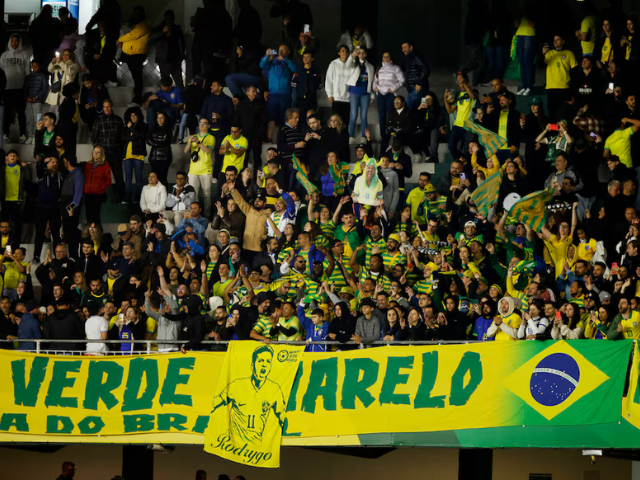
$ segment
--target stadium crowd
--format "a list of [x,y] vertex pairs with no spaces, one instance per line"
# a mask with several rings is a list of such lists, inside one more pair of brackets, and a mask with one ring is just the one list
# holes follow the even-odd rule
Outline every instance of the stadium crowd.
[[[486,0],[470,0],[464,40],[468,58],[455,75],[458,89],[435,93],[429,87],[430,65],[410,42],[380,47],[362,24],[337,39],[323,39],[323,49],[336,48],[336,58],[324,69],[314,62],[322,44],[314,35],[311,8],[295,0],[274,2],[271,17],[282,19],[282,44],[264,47],[260,16],[247,0],[241,0],[235,29],[222,1],[206,1],[193,18],[192,79],[183,85],[184,34],[170,10],[159,25],[151,26],[139,6],[122,32],[118,0],[107,0],[87,25],[82,58],[75,55],[78,23],[62,8],[58,20],[46,5],[30,27],[30,51],[15,34],[0,58],[5,144],[16,115],[21,141],[33,145],[38,183],[36,187],[25,159],[12,149],[4,153],[5,169],[0,169],[2,298],[0,302],[0,339],[56,339],[48,348],[98,353],[146,348],[139,344],[80,343],[84,339],[153,339],[156,351],[226,349],[224,344],[202,344],[202,340],[308,341],[308,351],[368,346],[377,341],[603,339],[640,338],[640,220],[637,207],[640,113],[635,102],[639,75],[634,18],[612,10],[598,12],[585,0],[580,19],[569,13],[544,18],[530,1],[521,10],[492,12]],[[127,65],[135,83],[133,103],[122,118],[116,115],[107,89],[116,81],[115,55]],[[103,231],[100,216],[109,190],[112,200],[140,207],[114,236]],[[21,241],[24,206],[35,204],[36,242],[33,262],[27,263]],[[141,70],[152,45],[161,74],[160,91],[145,94]],[[438,144],[447,144],[452,160],[447,174],[435,176],[420,167],[439,160]],[[92,158],[76,157],[79,124],[89,127]],[[174,143],[184,144],[184,168],[168,178]],[[375,101],[380,121],[380,138],[376,140],[367,123],[368,108]],[[519,69],[522,84],[514,95],[503,79]],[[34,342],[4,342],[0,348],[35,349]],[[545,87],[535,87],[535,66],[545,68]],[[331,108],[318,108],[319,90],[324,89]],[[87,214],[83,231],[79,227],[82,204]],[[330,346],[310,342],[327,340],[347,345]],[[262,143],[273,143],[263,160]],[[152,172],[143,179],[145,157]],[[546,201],[526,201],[530,193]],[[492,90],[480,96],[479,84]],[[417,187],[409,182],[420,171]]]

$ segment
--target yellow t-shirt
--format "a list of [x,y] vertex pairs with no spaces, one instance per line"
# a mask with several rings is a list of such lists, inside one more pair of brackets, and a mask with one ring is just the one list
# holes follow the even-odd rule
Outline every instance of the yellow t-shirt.
[[19,201],[19,189],[21,173],[21,168],[19,164],[13,166],[7,165],[5,167],[5,200],[10,201]]
[[132,152],[132,142],[129,142],[127,146],[125,157],[125,161],[127,159],[137,159],[143,161],[144,161],[144,155],[134,155]]
[[581,41],[582,54],[592,54],[594,50],[595,46],[596,30],[596,16],[591,15],[584,18],[581,24],[581,33],[586,34],[586,40]]
[[421,188],[417,187],[412,189],[408,196],[407,195],[406,204],[410,206],[411,210],[411,220],[416,222],[416,220],[420,221],[417,211],[425,195],[424,189],[419,189]]
[[234,139],[232,135],[227,135],[222,142],[223,146],[227,140],[233,148],[239,149],[243,149],[245,153],[239,156],[235,154],[230,151],[225,154],[222,168],[222,172],[225,172],[228,166],[235,166],[239,174],[244,167],[244,162],[246,154],[248,147],[248,140],[242,135],[238,140]]
[[633,36],[632,34],[628,34],[627,37],[626,49],[625,56],[625,60],[629,60],[630,59],[631,51],[631,45]]
[[[4,288],[16,290],[20,279],[26,279],[26,274],[21,274],[14,262],[10,261],[5,263],[4,284]],[[22,266],[27,267],[28,263],[24,262],[21,262]]]
[[613,60],[613,50],[612,52],[610,37],[607,37],[603,45],[601,53],[601,60],[600,60],[602,63],[607,62]]
[[[499,118],[499,128],[498,133],[502,138],[507,139],[507,127],[508,117],[509,111],[501,111]],[[509,148],[508,144],[506,144],[500,149],[504,150],[508,150]]]
[[535,27],[530,26],[527,18],[523,16],[521,19],[519,27],[516,33],[517,36],[535,36]]
[[[213,173],[212,155],[213,151],[208,154],[204,152],[200,148],[198,155],[198,161],[194,163],[191,159],[189,173],[191,175],[207,175]],[[198,133],[197,136],[203,145],[210,148],[215,149],[215,138],[211,135],[206,133],[204,137]],[[195,143],[191,142],[190,152],[192,153],[198,150],[199,146]]]
[[621,321],[622,327],[622,333],[627,340],[631,338],[636,339],[640,339],[640,314],[636,311],[632,311],[630,318],[625,320],[624,319]]
[[616,130],[605,140],[605,149],[609,149],[612,155],[617,155],[622,163],[632,169],[631,147],[630,138],[633,134],[633,129],[630,127],[623,130]]
[[458,93],[458,98],[456,102],[457,108],[457,115],[453,126],[463,127],[466,119],[468,118],[472,111],[473,106],[475,102],[473,98],[469,98],[466,91]]
[[547,66],[546,71],[546,89],[568,89],[570,82],[570,70],[578,65],[574,55],[572,51],[566,50],[557,51],[555,50],[551,50],[545,54],[545,62]]
[[283,334],[285,333],[278,333],[278,341],[296,341],[300,335],[303,329],[296,314],[289,319],[287,320],[283,317],[280,318],[279,322],[283,327],[288,328],[295,328],[297,332],[292,335],[288,337]]

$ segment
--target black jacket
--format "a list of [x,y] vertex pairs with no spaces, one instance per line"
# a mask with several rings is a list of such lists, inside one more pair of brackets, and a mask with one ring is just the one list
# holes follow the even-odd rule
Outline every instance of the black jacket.
[[83,323],[75,312],[67,309],[61,309],[54,312],[47,320],[45,331],[45,337],[49,339],[59,339],[70,340],[69,342],[57,343],[50,344],[50,348],[56,350],[84,350],[83,345],[72,340],[81,340],[85,338],[85,331]]
[[[514,146],[519,148],[520,142],[521,130],[519,120],[520,122],[520,115],[513,104],[509,111],[507,119],[507,144],[509,147]],[[494,110],[491,114],[487,114],[485,118],[484,125],[489,129],[496,133],[499,133],[500,110]]]
[[[12,336],[17,337],[18,333],[18,325],[14,323],[0,311],[0,340],[5,340],[7,336],[11,335]],[[0,342],[0,349],[13,349],[13,343]]]
[[105,32],[106,36],[105,40],[104,49],[101,44],[101,34],[98,28],[86,32],[86,36],[85,59],[91,61],[93,60],[95,54],[99,54],[106,59],[114,59],[116,52],[117,32],[113,32],[109,30]]
[[[24,188],[26,183],[31,181],[32,177],[31,169],[27,167],[20,166],[20,177],[19,188],[18,201],[23,201],[24,197]],[[6,181],[5,183],[6,169],[4,168],[0,168],[0,199],[4,200],[6,193]],[[1,155],[0,153],[0,159],[5,160],[4,151],[3,150]]]
[[88,112],[91,112],[96,117],[103,109],[103,101],[110,98],[109,93],[107,88],[95,81],[96,86],[91,88],[91,101],[97,102],[97,106],[86,109],[85,107],[89,102],[89,98],[90,90],[83,85],[81,86],[79,104],[79,111],[82,119],[88,118]]
[[236,58],[238,71],[252,76],[261,77],[262,75],[262,70],[260,67],[260,62],[264,54],[264,49],[260,44],[254,48],[243,47],[242,56]]
[[265,137],[267,124],[266,105],[257,95],[253,102],[246,98],[241,100],[237,106],[234,115],[233,123],[242,127],[244,136],[251,142],[261,141]]
[[102,279],[104,272],[104,264],[100,257],[99,257],[93,253],[88,257],[83,255],[76,263],[76,271],[83,272],[88,283],[95,279]]
[[399,115],[398,110],[394,108],[390,110],[387,115],[387,128],[390,133],[403,134],[408,134],[412,132],[412,125],[411,112],[409,108],[405,104],[405,106]]
[[357,319],[351,314],[349,306],[346,302],[342,301],[337,303],[340,305],[342,314],[341,317],[335,317],[331,322],[327,333],[336,335],[336,340],[342,343],[348,342],[355,333]]
[[183,319],[179,339],[186,342],[183,347],[187,350],[201,350],[206,349],[207,345],[201,345],[201,342],[204,340],[206,332],[206,323],[203,315],[199,315],[195,316],[187,316]]
[[416,85],[420,85],[424,91],[429,91],[429,81],[430,69],[429,65],[422,55],[414,51],[405,57],[405,74],[406,84],[410,87],[414,88]]
[[163,22],[152,30],[150,40],[155,43],[155,50],[156,54],[155,59],[156,63],[168,63],[179,64],[185,57],[185,42],[183,33],[180,25],[174,23],[170,25],[171,28],[170,35],[166,35],[163,31],[166,24]]
[[[123,146],[123,153],[125,159],[129,142],[132,142],[132,155],[147,155],[146,144],[148,129],[147,124],[143,122],[143,117],[139,107],[132,107],[126,111],[124,119],[124,127],[122,136]],[[132,124],[130,128],[126,125],[130,122],[131,113],[138,113],[138,124]]]
[[151,148],[149,155],[149,161],[160,161],[170,163],[172,162],[172,155],[171,144],[172,134],[170,129],[157,126],[147,134],[146,142]]
[[[613,54],[613,58],[618,62],[623,62],[625,57],[625,49],[620,45],[621,37],[614,31],[609,38]],[[596,40],[594,49],[593,54],[593,59],[596,61],[600,61],[602,57],[602,51],[606,38],[604,32],[601,33]],[[606,55],[609,55],[608,51]]]

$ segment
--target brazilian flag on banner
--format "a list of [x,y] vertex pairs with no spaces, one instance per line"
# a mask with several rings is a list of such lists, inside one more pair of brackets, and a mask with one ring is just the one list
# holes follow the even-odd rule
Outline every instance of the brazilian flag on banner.
[[499,150],[507,144],[507,140],[494,132],[487,129],[477,124],[468,118],[464,123],[464,129],[472,132],[477,135],[480,143],[484,148],[486,157],[488,158],[494,155]]
[[305,346],[271,345],[254,342],[231,342],[224,361],[214,399],[208,428],[205,433],[205,451],[236,462],[258,467],[275,468],[279,467],[279,458],[282,430],[285,425],[285,413],[289,396]]
[[546,213],[545,206],[554,197],[554,188],[550,185],[546,190],[534,192],[526,196],[514,204],[509,212],[509,216],[525,224],[539,234],[546,221]]
[[471,195],[471,198],[475,204],[479,213],[486,217],[487,217],[492,204],[496,202],[498,198],[500,188],[504,174],[503,169],[500,169],[481,183],[474,191]]

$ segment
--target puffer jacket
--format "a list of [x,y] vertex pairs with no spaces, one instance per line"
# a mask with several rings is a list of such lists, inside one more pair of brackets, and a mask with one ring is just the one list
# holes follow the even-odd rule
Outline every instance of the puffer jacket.
[[430,74],[430,68],[426,60],[421,55],[414,51],[405,57],[405,77],[407,86],[414,88],[416,85],[420,85],[422,89],[428,91],[429,89],[429,83],[428,78]]
[[96,164],[92,161],[86,163],[84,168],[85,178],[84,193],[87,194],[97,195],[106,193],[107,189],[112,183],[110,167],[108,163]]
[[57,63],[52,60],[48,67],[48,71],[54,76],[52,82],[57,82],[59,77],[61,82],[61,90],[57,93],[50,91],[46,99],[46,103],[50,105],[58,105],[62,90],[68,84],[76,80],[76,77],[79,71],[79,67],[77,63],[70,59],[70,60]]
[[120,37],[117,41],[122,43],[122,52],[127,55],[144,54],[148,53],[148,46],[151,32],[151,28],[145,21],[139,23],[128,33]]
[[143,212],[148,209],[153,213],[157,213],[164,210],[165,208],[167,197],[166,187],[159,182],[154,186],[148,184],[143,187],[141,195],[140,207]]
[[389,88],[394,93],[404,85],[405,81],[404,75],[400,67],[390,62],[383,62],[382,66],[378,69],[374,77],[373,84],[374,91],[377,87],[379,93],[382,95],[387,95]]
[[343,63],[338,57],[330,63],[325,80],[325,90],[328,97],[333,97],[334,101],[345,102],[349,102],[349,95],[347,83],[353,70],[347,65],[348,61]]
[[148,159],[150,161],[160,161],[170,163],[172,162],[171,137],[171,132],[167,129],[163,129],[158,126],[148,133],[146,142],[151,148]]

